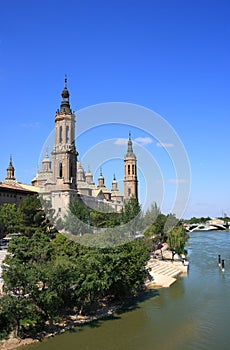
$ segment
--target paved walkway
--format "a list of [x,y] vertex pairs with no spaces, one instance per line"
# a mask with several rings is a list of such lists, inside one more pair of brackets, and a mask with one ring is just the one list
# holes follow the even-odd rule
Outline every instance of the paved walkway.
[[147,288],[152,289],[158,288],[167,287],[171,286],[177,279],[180,275],[185,274],[187,274],[188,266],[183,264],[181,261],[171,261],[171,252],[167,251],[165,252],[164,253],[164,259],[166,260],[156,259],[150,259],[147,265],[147,267],[152,278],[152,281],[147,282],[146,284]]

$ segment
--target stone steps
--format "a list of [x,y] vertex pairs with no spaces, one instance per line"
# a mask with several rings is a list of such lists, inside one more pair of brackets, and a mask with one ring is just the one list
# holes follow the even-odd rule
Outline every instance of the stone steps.
[[147,267],[151,276],[152,276],[152,281],[147,282],[147,288],[151,288],[168,287],[175,282],[179,275],[185,272],[185,268],[181,262],[172,262],[169,260],[161,260],[153,259],[148,262]]
[[154,275],[154,273],[156,274],[160,274],[172,277],[177,277],[181,272],[181,271],[175,268],[168,266],[155,266],[151,268],[151,270]]

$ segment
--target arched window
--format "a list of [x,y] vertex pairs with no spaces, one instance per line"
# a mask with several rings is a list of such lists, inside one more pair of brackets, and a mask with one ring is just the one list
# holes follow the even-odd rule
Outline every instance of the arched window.
[[69,126],[66,126],[66,143],[69,143]]
[[133,163],[132,168],[132,175],[135,175],[135,165]]
[[59,177],[62,178],[62,163],[60,163],[59,166]]
[[132,196],[131,195],[131,190],[132,189],[128,188],[128,197]]
[[73,178],[73,165],[74,164],[70,163],[70,178]]
[[59,143],[62,143],[62,126],[60,126],[59,131]]
[[128,175],[130,175],[130,165],[128,165]]

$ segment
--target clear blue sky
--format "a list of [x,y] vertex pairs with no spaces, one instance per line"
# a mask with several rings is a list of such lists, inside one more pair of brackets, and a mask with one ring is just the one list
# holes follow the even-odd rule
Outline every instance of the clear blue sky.
[[[60,106],[60,93],[63,87],[64,74],[67,74],[71,105],[76,112],[88,106],[100,103],[119,101],[141,105],[154,111],[164,118],[176,132],[184,145],[190,162],[192,178],[191,191],[185,217],[198,216],[220,216],[224,210],[230,216],[230,63],[230,4],[228,0],[89,0],[69,0],[65,2],[57,0],[9,0],[1,3],[0,44],[0,91],[1,101],[0,180],[4,180],[11,153],[18,181],[29,183],[35,174],[41,150],[47,137],[53,131],[55,110]],[[130,127],[117,126],[111,129],[101,130],[79,139],[78,144],[80,156],[90,147],[102,140],[109,131],[112,139],[126,138]],[[141,145],[153,154],[162,169],[166,192],[175,186],[169,168],[168,173],[163,159],[167,152],[157,146],[157,139]],[[133,140],[150,136],[141,130],[131,129]],[[115,166],[107,167],[104,174],[111,178]],[[164,203],[162,210],[167,211],[171,204]],[[142,192],[142,177],[140,172],[140,187]],[[121,147],[121,157],[125,151]],[[117,169],[119,179],[122,176]],[[110,180],[106,185],[110,188]]]

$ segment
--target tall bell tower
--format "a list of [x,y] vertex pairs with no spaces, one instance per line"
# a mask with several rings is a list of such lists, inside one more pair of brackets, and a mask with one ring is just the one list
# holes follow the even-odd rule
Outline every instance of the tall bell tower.
[[70,94],[67,88],[67,79],[65,76],[64,87],[61,95],[62,99],[60,107],[57,111],[55,117],[55,142],[54,147],[52,153],[53,175],[53,182],[60,185],[61,184],[63,185],[63,189],[77,189],[76,178],[76,163],[78,154],[76,150],[75,143],[75,115],[72,111],[70,107],[69,98]]
[[137,169],[137,163],[136,156],[133,151],[131,136],[130,132],[129,134],[128,147],[127,152],[124,159],[124,199],[126,200],[132,197],[138,199],[138,190]]
[[[70,107],[69,98],[70,94],[67,88],[67,79],[65,76],[64,84],[64,88],[61,94],[62,98],[60,106],[55,115],[55,136],[54,145],[52,153],[52,168],[48,167],[51,173],[41,188],[41,192],[40,192],[44,199],[50,200],[52,207],[58,215],[58,217],[64,217],[68,210],[70,202],[77,197],[77,181],[76,177],[77,171],[77,157],[78,153],[75,146],[75,120],[76,118]],[[48,159],[45,159],[45,163],[43,166],[48,165]]]

